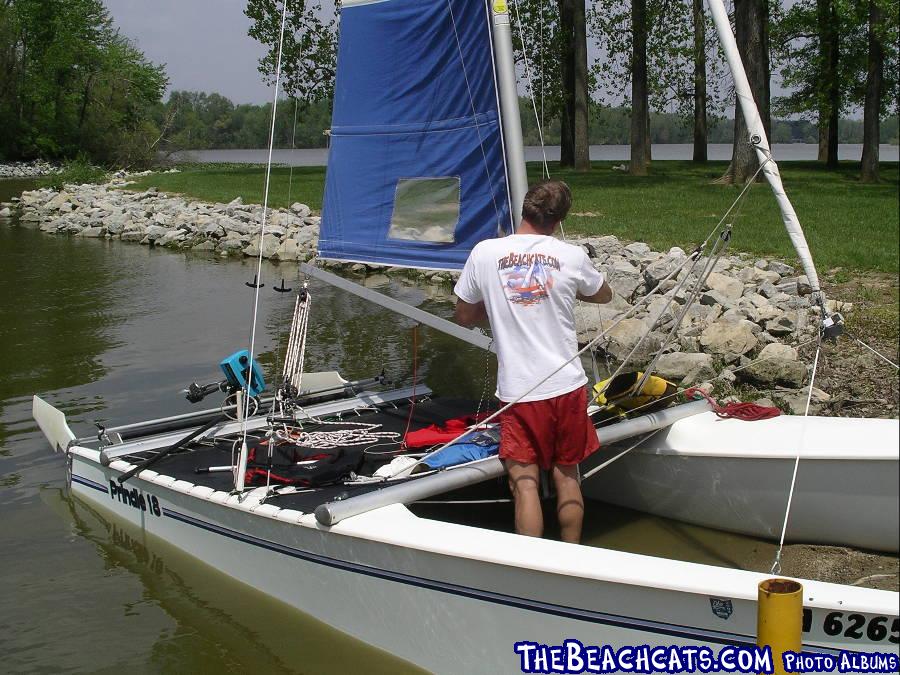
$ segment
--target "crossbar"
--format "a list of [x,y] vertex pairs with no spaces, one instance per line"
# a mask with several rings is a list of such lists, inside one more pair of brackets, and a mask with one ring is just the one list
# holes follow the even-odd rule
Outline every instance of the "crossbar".
[[465,328],[452,322],[427,312],[341,277],[303,262],[301,266],[301,271],[310,276],[342,290],[346,291],[442,332],[457,338],[480,348],[495,352],[495,347],[491,338],[479,330]]

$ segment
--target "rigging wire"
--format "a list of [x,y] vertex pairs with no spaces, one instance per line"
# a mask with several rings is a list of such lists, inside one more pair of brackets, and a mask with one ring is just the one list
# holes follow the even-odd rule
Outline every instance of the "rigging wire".
[[[539,139],[542,155],[543,172],[548,180],[550,176],[544,141],[541,116],[539,116],[536,102],[534,94],[534,85],[528,55],[528,45],[526,39],[526,34],[520,17],[519,8],[519,2],[516,1],[512,3],[515,10],[517,27],[519,31],[523,54],[526,78],[528,82],[528,89],[535,117]],[[541,5],[541,43],[543,43],[543,8]],[[543,74],[541,78],[542,94],[541,100],[543,108]]]
[[463,54],[454,14],[452,8],[452,0],[447,0],[447,6],[453,29],[459,58],[461,64],[474,123],[479,141],[479,147],[481,151],[484,166],[490,189],[491,197],[496,219],[498,231],[501,231],[500,216],[500,212],[498,207],[494,190],[493,178],[490,171],[484,148],[484,142],[481,132],[481,126],[478,119],[478,113],[476,109]]
[[846,330],[845,327],[844,332],[860,345],[873,353],[896,369],[900,369],[900,365],[894,362],[886,356],[863,341],[853,334]]
[[770,572],[772,574],[780,574],[783,548],[796,485],[796,480],[802,451],[808,424],[808,420],[813,392],[813,387],[815,380],[822,346],[821,333],[820,334],[813,365],[800,435],[798,442],[788,497],[778,548]]
[[[267,223],[268,201],[271,177],[271,171],[278,96],[280,81],[285,27],[288,4],[288,0],[284,0],[276,64],[276,71],[267,163],[265,179],[265,185],[261,225],[259,235],[257,269],[250,337],[249,364],[249,372],[252,373],[255,360],[255,347],[258,318],[259,300],[261,281],[263,242]],[[242,449],[246,446],[247,432],[247,420],[250,408],[250,397],[248,392],[244,413],[241,422],[242,457],[247,455]]]

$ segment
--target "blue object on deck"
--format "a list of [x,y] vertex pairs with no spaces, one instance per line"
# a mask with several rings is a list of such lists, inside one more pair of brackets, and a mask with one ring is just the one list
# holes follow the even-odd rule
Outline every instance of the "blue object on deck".
[[318,255],[323,258],[437,269],[461,269],[473,247],[480,241],[512,230],[492,55],[488,7],[484,0],[452,0],[430,3],[419,0],[346,0],[342,6],[330,147]]
[[439,469],[489,457],[498,453],[499,445],[495,435],[488,433],[473,433],[465,436],[452,445],[424,459],[422,463],[433,469]]
[[266,386],[263,373],[258,361],[254,359],[252,363],[252,377],[250,377],[250,354],[248,350],[240,350],[222,360],[220,366],[225,375],[230,387],[240,389],[245,389],[250,396],[256,397],[265,390]]

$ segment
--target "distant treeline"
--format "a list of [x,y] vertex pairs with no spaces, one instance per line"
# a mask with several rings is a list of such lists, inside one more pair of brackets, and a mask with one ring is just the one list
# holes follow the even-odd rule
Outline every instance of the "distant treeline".
[[[155,112],[156,124],[165,130],[165,150],[258,148],[267,146],[271,119],[271,105],[233,104],[229,99],[216,93],[176,91]],[[294,100],[279,101],[275,131],[276,148],[320,148],[328,145],[327,131],[331,122],[330,102],[297,105]],[[589,136],[591,145],[620,145],[629,143],[630,123],[630,109],[625,107],[609,107],[593,104],[591,108]],[[651,138],[653,143],[692,143],[692,130],[689,121],[675,114],[656,114],[651,115]],[[802,120],[773,120],[772,143],[818,143],[818,128],[813,122]],[[522,98],[520,104],[524,138],[527,145],[539,145],[539,135],[530,99]],[[731,144],[733,138],[734,120],[720,117],[710,119],[708,142]],[[842,119],[839,128],[840,143],[861,143],[863,135],[862,120]],[[881,127],[881,143],[898,144],[898,117],[883,120]],[[554,118],[543,131],[546,145],[559,145],[560,122]]]

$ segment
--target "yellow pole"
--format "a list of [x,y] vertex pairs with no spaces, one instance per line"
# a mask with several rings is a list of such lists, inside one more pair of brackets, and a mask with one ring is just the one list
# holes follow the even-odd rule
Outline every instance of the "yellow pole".
[[786,674],[782,657],[785,651],[800,652],[802,648],[802,618],[803,604],[802,585],[795,581],[777,578],[763,581],[758,587],[757,645],[761,647],[767,646],[771,648],[774,671],[776,675]]

